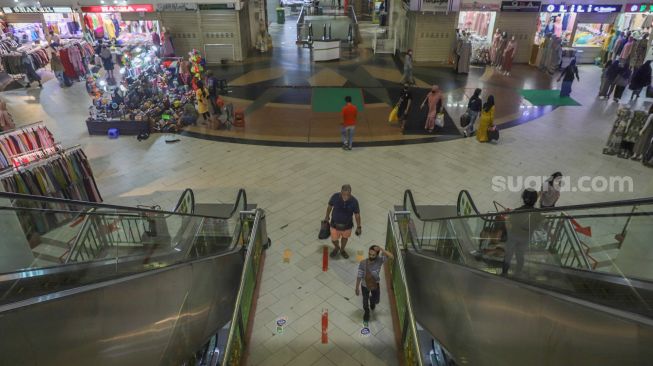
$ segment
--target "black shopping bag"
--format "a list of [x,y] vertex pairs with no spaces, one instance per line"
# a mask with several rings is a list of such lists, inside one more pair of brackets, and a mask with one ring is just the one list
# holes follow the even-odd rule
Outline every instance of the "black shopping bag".
[[318,235],[318,239],[322,240],[327,239],[330,235],[330,226],[328,221],[322,221],[321,223],[320,230]]

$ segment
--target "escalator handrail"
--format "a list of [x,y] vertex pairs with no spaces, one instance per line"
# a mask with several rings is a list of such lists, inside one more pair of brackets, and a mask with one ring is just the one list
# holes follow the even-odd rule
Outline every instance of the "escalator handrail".
[[193,190],[189,188],[186,188],[182,193],[178,201],[173,210],[173,212],[179,212],[179,210],[183,203],[187,195],[189,195],[191,203],[190,208],[191,212],[189,213],[194,214],[195,205],[195,201],[194,194]]
[[[489,217],[518,214],[537,213],[557,213],[577,210],[581,210],[605,208],[623,207],[639,205],[653,205],[653,197],[647,198],[634,199],[619,201],[612,201],[588,204],[573,205],[548,208],[539,208],[527,209],[516,211],[509,211],[494,213],[490,213],[460,216],[455,216],[427,219],[421,218],[416,208],[411,190],[406,190],[404,194],[404,209],[408,209],[405,201],[408,199],[414,213],[421,221],[428,222],[433,222],[445,220],[450,220],[466,218],[480,218],[485,219]],[[606,216],[623,216],[623,214],[608,214]],[[581,216],[586,218],[595,217],[591,214]],[[597,217],[605,217],[606,214],[598,214]],[[576,218],[576,216],[571,216],[567,215],[566,218]],[[641,215],[648,215],[648,213],[641,213]]]
[[[0,198],[4,198],[12,200],[30,200],[34,201],[58,203],[72,205],[78,205],[84,207],[118,210],[121,210],[129,212],[158,214],[171,214],[180,216],[184,216],[217,219],[230,219],[236,211],[241,198],[246,205],[246,195],[244,189],[239,189],[237,197],[234,207],[228,216],[221,217],[210,215],[205,215],[189,214],[171,211],[150,209],[116,205],[75,200],[38,196],[16,193],[0,192]],[[44,209],[44,211],[52,211],[50,210]]]

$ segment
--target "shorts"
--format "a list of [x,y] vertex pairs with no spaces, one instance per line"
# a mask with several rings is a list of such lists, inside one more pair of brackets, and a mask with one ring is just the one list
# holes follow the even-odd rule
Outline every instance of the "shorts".
[[351,237],[352,229],[341,231],[331,226],[330,230],[331,236],[331,240],[334,241],[340,240],[340,238],[344,238],[347,239]]

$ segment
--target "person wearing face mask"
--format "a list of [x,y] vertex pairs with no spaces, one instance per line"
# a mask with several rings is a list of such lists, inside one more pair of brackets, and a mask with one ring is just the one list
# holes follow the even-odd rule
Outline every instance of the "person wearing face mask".
[[367,323],[370,317],[370,310],[374,310],[380,299],[380,289],[379,284],[382,265],[386,262],[387,258],[394,259],[393,255],[389,252],[377,245],[372,245],[368,251],[368,259],[361,261],[358,267],[355,292],[358,297],[362,291],[363,298],[364,322]]
[[560,192],[562,177],[562,172],[555,172],[545,181],[542,187],[540,195],[540,208],[551,208],[555,206],[560,197]]

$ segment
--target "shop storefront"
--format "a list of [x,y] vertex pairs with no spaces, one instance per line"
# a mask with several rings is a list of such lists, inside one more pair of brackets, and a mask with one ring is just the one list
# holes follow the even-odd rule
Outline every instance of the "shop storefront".
[[648,33],[647,51],[645,59],[649,59],[653,58],[653,49],[650,43],[651,38],[650,33],[653,27],[653,4],[627,4],[625,7],[624,12],[618,15],[614,28],[615,32],[615,37],[619,37],[623,33],[630,31],[631,35],[635,37],[635,39],[640,40]]
[[69,7],[3,7],[4,18],[8,25],[8,31],[12,33],[21,44],[45,41],[50,31],[58,35],[61,39],[81,37],[81,26],[79,14],[75,12]]
[[153,39],[159,38],[162,31],[157,18],[153,4],[132,4],[123,6],[119,5],[107,6],[103,5],[97,6],[81,6],[84,23],[87,30],[92,33],[94,39],[101,40],[112,40],[114,39],[123,44],[138,44],[151,43]]
[[[575,57],[578,63],[593,63],[602,56],[604,42],[610,33],[617,16],[621,11],[622,5],[567,4],[566,4],[550,4],[541,6],[537,26],[537,31],[533,41],[538,50],[546,46],[550,42],[560,42],[563,50],[563,59]],[[535,46],[531,58],[531,63],[537,64],[537,54]]]
[[537,18],[541,1],[501,1],[501,10],[496,23],[496,27],[501,33],[505,32],[510,40],[514,37],[517,46],[513,61],[515,63],[528,63],[531,52],[530,45],[535,34],[536,30],[533,26],[537,22]]
[[490,48],[494,32],[497,15],[499,8],[499,4],[480,4],[475,2],[473,3],[465,3],[461,4],[461,10],[458,17],[457,29],[461,32],[468,34],[472,47],[471,64],[487,64],[490,60]]

